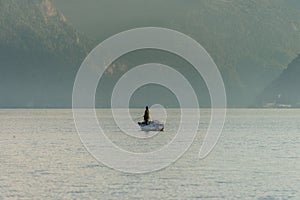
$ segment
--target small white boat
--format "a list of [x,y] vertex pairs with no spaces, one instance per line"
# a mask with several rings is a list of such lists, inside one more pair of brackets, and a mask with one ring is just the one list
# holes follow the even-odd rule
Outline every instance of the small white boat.
[[141,128],[142,131],[163,131],[164,129],[164,124],[156,120],[152,121],[151,120],[149,124],[147,124],[143,123],[145,122],[138,122],[138,124]]

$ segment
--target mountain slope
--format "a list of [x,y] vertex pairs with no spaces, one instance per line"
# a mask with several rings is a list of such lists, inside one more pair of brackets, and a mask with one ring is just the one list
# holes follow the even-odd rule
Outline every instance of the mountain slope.
[[[287,65],[300,51],[300,14],[299,10],[292,7],[288,2],[277,0],[247,1],[241,0],[230,1],[209,0],[204,0],[194,4],[194,8],[190,8],[184,17],[180,17],[186,21],[177,20],[178,29],[189,34],[196,39],[206,48],[222,71],[226,70],[229,71],[224,77],[225,81],[229,76],[236,77],[226,81],[227,90],[232,98],[232,104],[245,106],[251,102],[274,78],[278,76]],[[234,75],[229,73],[235,72]]]
[[[246,0],[192,0],[188,1],[174,0],[154,0],[150,1],[142,0],[130,0],[126,1],[110,0],[104,0],[100,1],[88,0],[83,1],[75,0],[71,2],[67,1],[54,0],[56,3],[81,31],[86,32],[100,41],[114,34],[134,27],[153,26],[160,26],[178,30],[191,36],[202,44],[212,56],[222,72],[231,106],[248,106],[263,89],[275,78],[279,75],[282,71],[300,51],[300,13],[299,0]],[[77,13],[80,9],[90,13],[83,17]]]
[[82,54],[87,52],[89,48],[86,47],[87,40],[74,29],[66,20],[63,14],[54,8],[49,0],[24,0],[20,1],[16,0],[0,0],[0,27],[1,25],[0,39],[1,45],[5,46],[6,45],[16,49],[50,53],[57,56],[62,54],[66,55],[69,60],[76,58],[76,54]]
[[298,57],[293,60],[288,66],[288,68],[283,71],[280,76],[273,81],[262,93],[258,98],[257,102],[256,102],[255,106],[262,107],[260,106],[267,107],[278,107],[283,106],[300,107],[300,90],[299,92],[300,81],[299,76],[300,78],[300,55],[298,55]]
[[5,107],[61,107],[70,106],[71,100],[72,84],[77,70],[82,60],[91,48],[91,42],[75,30],[66,20],[63,14],[54,8],[49,0],[0,0],[0,82],[0,91],[1,97],[0,102],[0,106]]
[[[121,12],[113,12],[114,19],[122,18],[125,24],[110,24],[114,21],[107,18],[101,17],[106,9],[103,2],[112,5],[108,8],[113,8],[118,1],[86,1],[96,4],[93,14],[101,13],[98,17],[92,16],[100,23],[106,23],[108,26],[91,24],[93,30],[104,39],[103,34],[110,35],[120,31],[138,26],[161,26],[178,30],[191,36],[201,43],[209,52],[217,64],[222,74],[226,87],[229,105],[234,107],[243,106],[248,106],[253,100],[285,67],[300,51],[300,15],[299,8],[291,5],[299,4],[294,0],[283,1],[279,0],[246,1],[240,0],[231,1],[209,0],[184,2],[179,0],[163,1],[155,0],[155,5],[147,1],[141,1],[137,4],[133,4],[134,0],[130,0],[131,4],[123,2]],[[0,0],[0,107],[71,107],[71,93],[75,75],[82,61],[90,50],[95,44],[76,31],[68,22],[62,13],[55,8],[49,0]],[[203,80],[199,77],[188,63],[169,54],[147,50],[126,55],[114,62],[103,78],[107,84],[100,89],[97,95],[99,106],[109,106],[111,90],[118,78],[128,70],[137,65],[149,62],[158,62],[172,66],[188,77],[195,89],[202,105],[209,105],[209,96]],[[129,18],[126,21],[126,15],[133,7],[139,11],[140,17],[128,14]],[[157,12],[147,11],[146,17],[141,15],[148,9],[147,4],[152,8],[160,7]],[[139,104],[144,103],[143,95],[134,95],[142,99],[132,101]],[[155,20],[149,19],[150,15],[155,15]],[[155,101],[155,97],[147,97],[146,101],[151,98]],[[132,5],[139,5],[141,8],[136,8]],[[160,92],[158,96],[164,96]],[[167,8],[169,12],[164,12]],[[175,100],[172,105],[176,104]]]

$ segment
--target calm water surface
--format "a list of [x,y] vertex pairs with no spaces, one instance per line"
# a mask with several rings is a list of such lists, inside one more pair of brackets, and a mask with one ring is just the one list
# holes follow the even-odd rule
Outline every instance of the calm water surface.
[[[175,163],[164,169],[157,172],[139,175],[122,173],[106,167],[93,158],[86,150],[80,140],[75,128],[71,110],[0,110],[0,199],[135,199],[278,199],[300,199],[300,110],[241,110],[229,110],[224,130],[216,147],[208,157],[202,160],[197,158],[209,121],[209,110],[201,110],[201,121],[197,136],[191,148]],[[179,110],[168,110],[168,119],[166,125],[166,131],[149,139],[135,139],[122,134],[113,121],[108,110],[98,110],[98,117],[100,123],[110,139],[119,146],[130,151],[145,152],[153,150],[171,140],[177,129],[180,114]],[[133,110],[132,117],[141,115],[144,110]]]

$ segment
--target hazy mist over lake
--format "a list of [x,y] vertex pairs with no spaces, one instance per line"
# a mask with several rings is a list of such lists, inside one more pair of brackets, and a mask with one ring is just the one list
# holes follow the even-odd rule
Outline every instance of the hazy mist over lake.
[[[15,1],[2,1],[1,8],[2,21],[0,25],[2,30],[0,38],[1,64],[1,82],[0,91],[3,96],[0,101],[0,107],[39,107],[70,108],[74,81],[77,72],[84,59],[92,49],[102,41],[119,32],[138,27],[162,27],[179,31],[191,37],[201,44],[210,55],[218,67],[222,76],[227,94],[228,106],[233,107],[265,107],[273,103],[290,105],[294,107],[299,107],[299,93],[294,97],[294,90],[290,88],[298,84],[297,80],[293,78],[285,78],[292,81],[288,85],[283,82],[273,83],[299,54],[300,30],[299,19],[300,21],[299,3],[293,0],[285,1],[276,0],[272,1],[225,1],[219,0],[207,1],[139,1],[135,0],[123,1],[96,1],[92,0],[82,1],[77,0],[71,1]],[[110,107],[109,102],[112,87],[122,74],[140,64],[152,62],[170,65],[184,73],[197,92],[199,103],[202,107],[208,107],[210,103],[205,84],[198,81],[199,77],[193,77],[195,71],[181,58],[168,55],[164,53],[141,50],[113,61],[106,74],[102,77],[106,82],[105,89],[101,91],[101,84],[97,93],[98,107]],[[176,107],[172,102],[168,107]],[[160,101],[168,100],[168,96]],[[141,105],[131,105],[136,108]],[[279,94],[283,98],[278,100]],[[145,101],[145,98],[136,101]]]

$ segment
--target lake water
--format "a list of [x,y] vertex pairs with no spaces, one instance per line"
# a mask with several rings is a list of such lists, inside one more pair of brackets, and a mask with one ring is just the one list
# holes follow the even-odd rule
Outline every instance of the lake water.
[[[176,162],[164,169],[152,173],[140,174],[131,174],[121,172],[108,168],[98,161],[85,149],[76,131],[71,110],[0,110],[0,199],[135,199],[296,199],[300,199],[300,110],[257,110],[233,109],[228,111],[225,126],[218,143],[212,152],[204,159],[199,159],[198,155],[209,121],[209,110],[201,110],[201,119],[198,133],[190,149]],[[121,133],[110,116],[109,110],[98,110],[99,121],[110,139],[119,146],[129,151],[142,152],[150,151],[171,140],[175,133],[180,113],[176,110],[168,110],[166,130],[150,139],[134,139]],[[133,110],[132,117],[142,115],[144,110]]]

